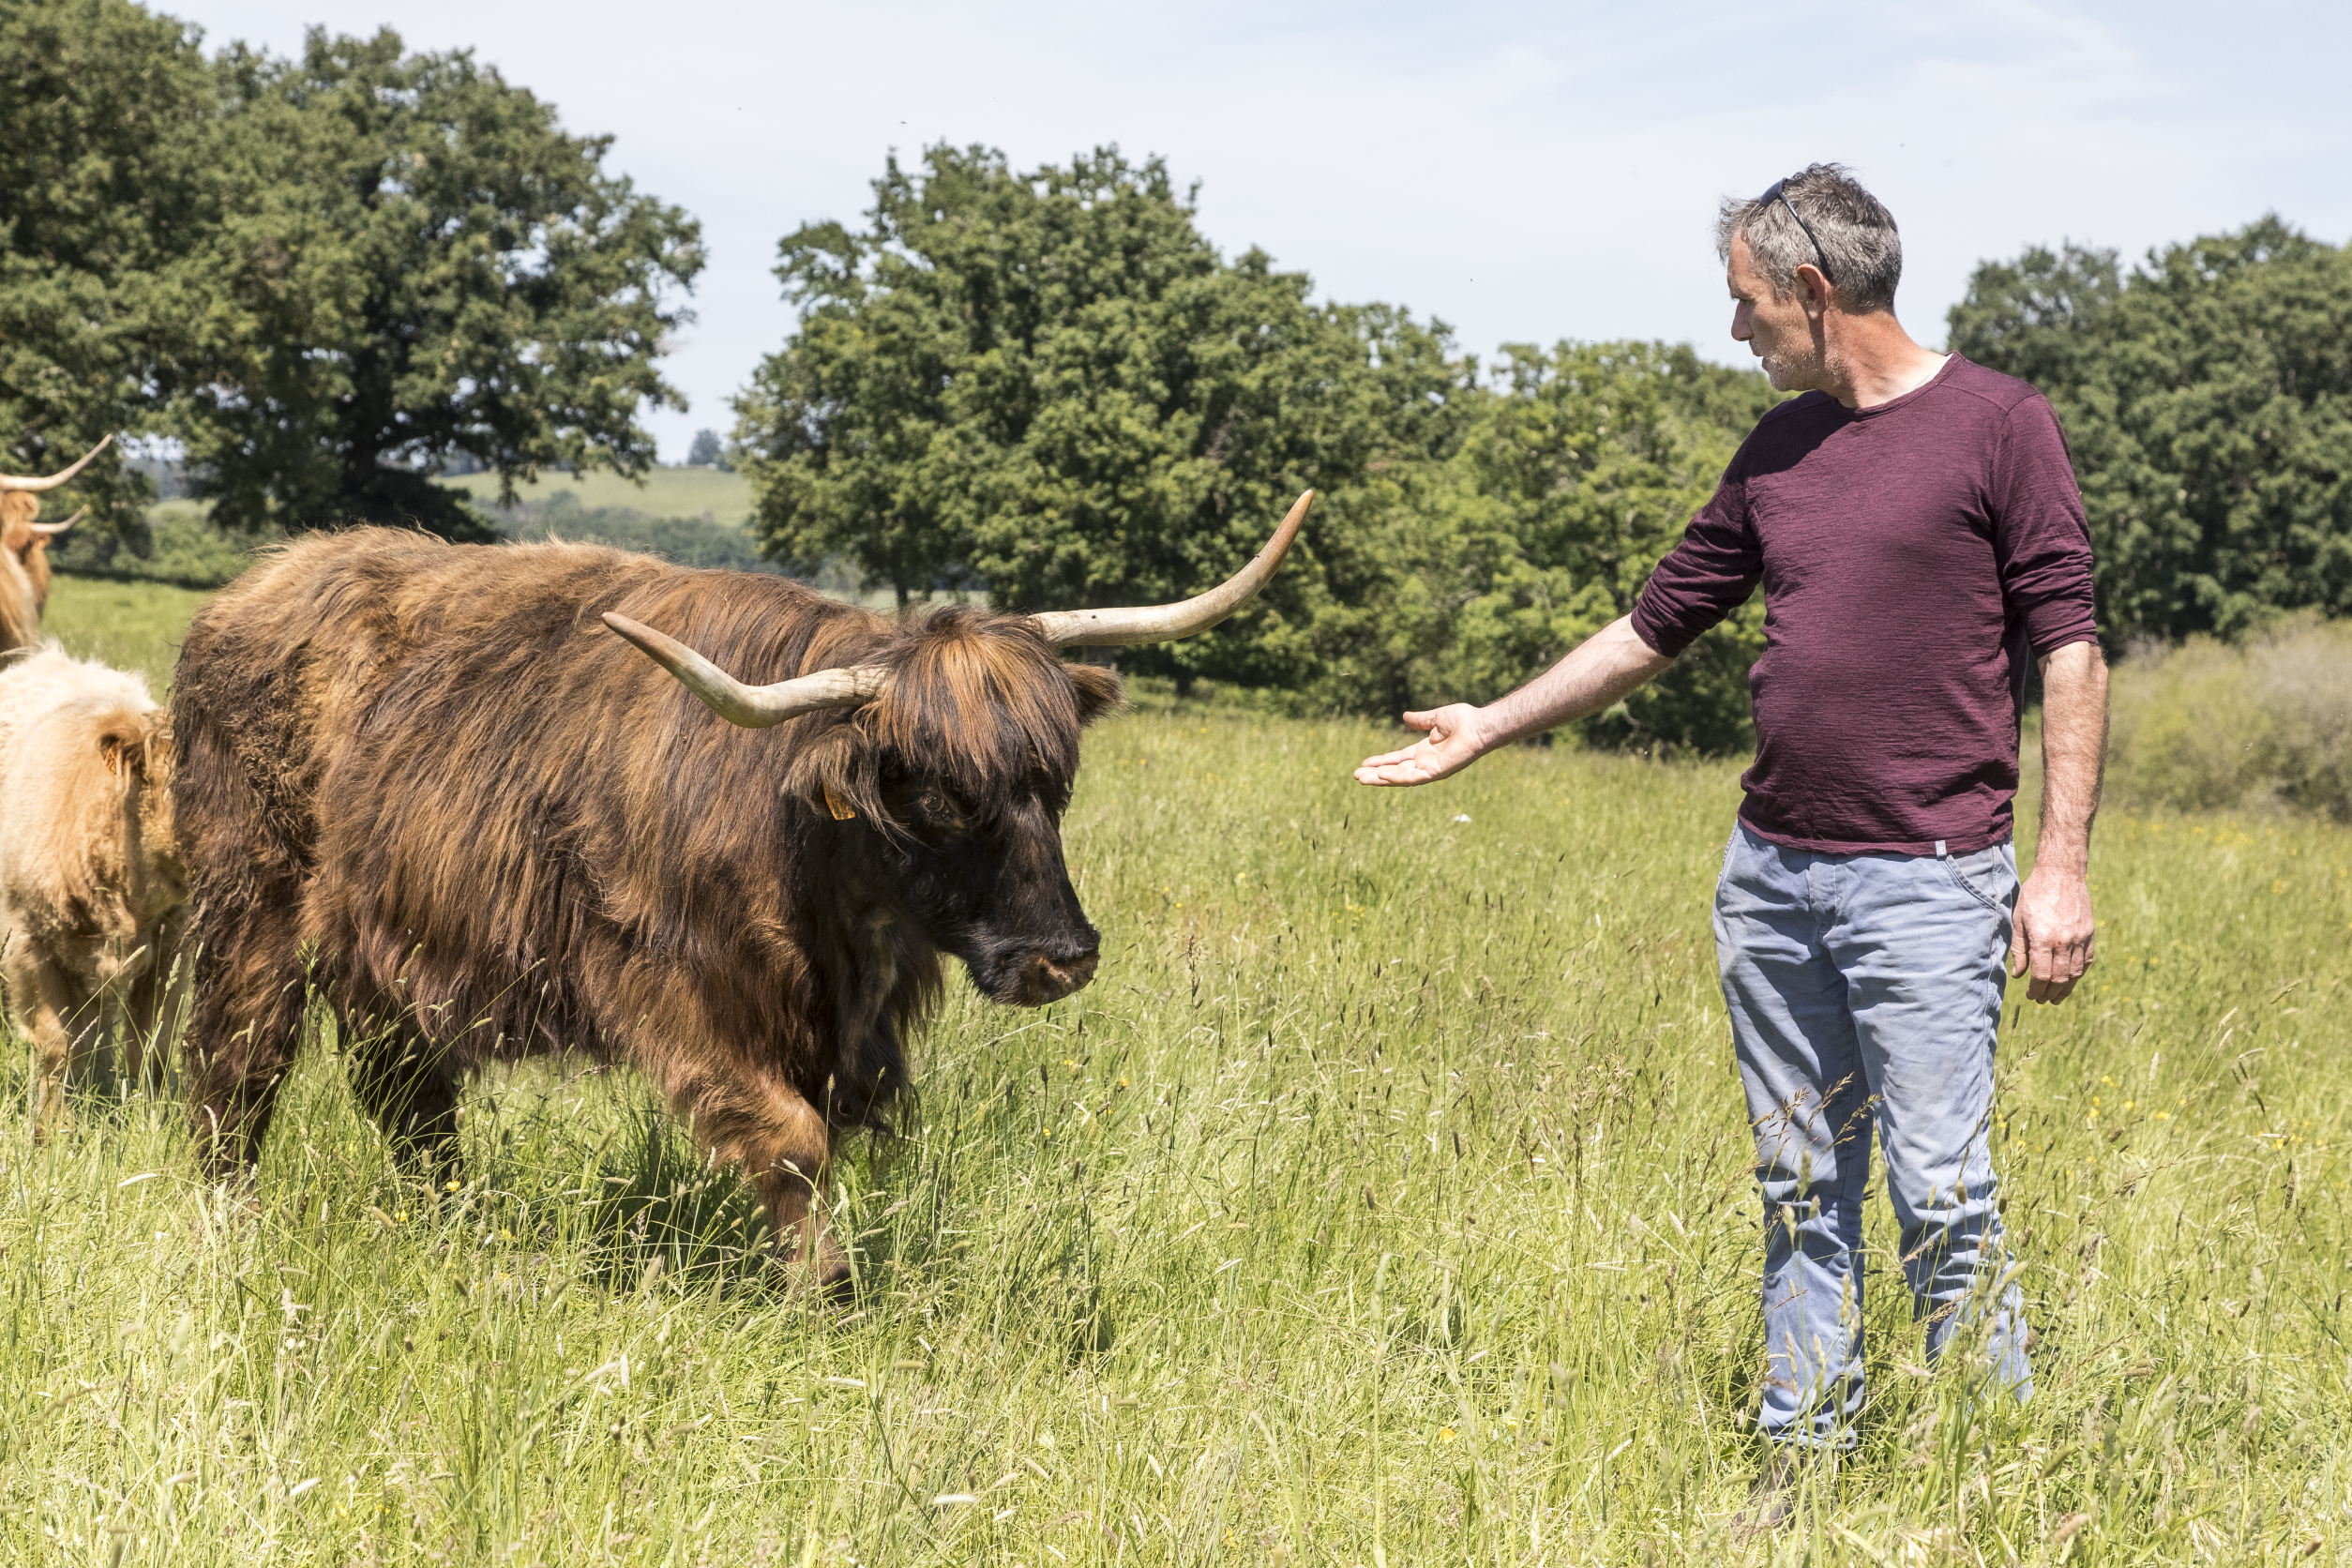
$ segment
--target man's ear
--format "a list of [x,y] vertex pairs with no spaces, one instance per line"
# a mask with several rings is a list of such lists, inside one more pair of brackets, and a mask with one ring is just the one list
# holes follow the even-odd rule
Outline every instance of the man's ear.
[[1834,301],[1834,288],[1816,264],[1807,263],[1799,264],[1795,279],[1804,305],[1812,314],[1826,314],[1832,308]]
[[1104,715],[1123,708],[1125,704],[1123,684],[1116,671],[1106,667],[1081,664],[1066,664],[1063,667],[1071,680],[1081,727],[1090,725]]

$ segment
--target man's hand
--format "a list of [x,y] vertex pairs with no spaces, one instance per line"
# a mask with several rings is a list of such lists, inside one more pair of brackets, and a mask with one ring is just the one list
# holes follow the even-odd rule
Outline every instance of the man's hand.
[[1458,703],[1401,716],[1405,726],[1428,731],[1427,737],[1407,748],[1365,759],[1353,773],[1358,783],[1376,786],[1410,786],[1437,781],[1455,774],[1489,750],[1604,710],[1673,663],[1650,648],[1633,629],[1631,616],[1623,616],[1584,641],[1538,678],[1485,707]]
[[2014,919],[2011,960],[2012,976],[2032,974],[2027,995],[2037,1003],[2064,1002],[2093,958],[2093,916],[2087,878],[2091,827],[2099,798],[2106,729],[2106,669],[2096,643],[2086,641],[2060,647],[2041,658],[2044,693],[2043,731],[2044,771],[2041,830],[2033,871],[2021,890]]
[[2086,876],[2038,864],[2023,884],[2015,912],[2009,967],[2013,977],[2031,974],[2027,997],[2037,1004],[2064,1003],[2093,960],[2095,941],[2092,907]]
[[1487,748],[1482,739],[1479,708],[1457,702],[1432,711],[1405,713],[1401,718],[1406,727],[1428,731],[1425,737],[1406,748],[1364,759],[1352,776],[1361,784],[1383,786],[1408,786],[1438,781],[1466,767]]

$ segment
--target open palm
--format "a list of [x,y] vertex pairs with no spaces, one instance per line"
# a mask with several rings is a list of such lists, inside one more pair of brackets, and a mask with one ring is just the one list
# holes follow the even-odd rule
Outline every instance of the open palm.
[[1423,739],[1407,747],[1365,759],[1354,772],[1355,780],[1366,785],[1409,786],[1428,783],[1447,777],[1473,761],[1484,750],[1477,725],[1478,709],[1459,702],[1432,711],[1405,713],[1401,720],[1407,727],[1428,731]]

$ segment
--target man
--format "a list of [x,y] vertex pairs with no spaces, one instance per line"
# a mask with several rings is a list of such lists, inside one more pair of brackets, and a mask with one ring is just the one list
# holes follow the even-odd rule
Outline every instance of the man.
[[[2062,1003],[2091,962],[2094,931],[2086,865],[2104,746],[2106,671],[2094,637],[2090,549],[2079,495],[2053,410],[2029,385],[1915,343],[1892,310],[1902,254],[1892,216],[1838,165],[1814,165],[1754,199],[1723,204],[1716,236],[1734,303],[1732,336],[1749,344],[1775,388],[1805,392],[1762,418],[1677,548],[1659,565],[1633,610],[1502,701],[1404,715],[1426,738],[1359,766],[1363,784],[1418,785],[1449,776],[1492,748],[1603,710],[1651,677],[1762,584],[1767,597],[1766,649],[1750,672],[1758,745],[1715,897],[1719,968],[1756,1141],[1768,1222],[1763,1293],[1768,1366],[1760,1423],[1773,1445],[1748,1517],[1760,1526],[1786,1518],[1804,1458],[1847,1447],[1862,1395],[1861,1210],[1875,1124],[1902,1234],[1902,1261],[1934,1358],[1959,1336],[1995,1386],[2029,1395],[2022,1303],[2004,1244],[1988,1138],[2004,948],[2035,1003]],[[2038,854],[2021,891],[2010,839],[2026,658],[2043,671],[2045,785]]]

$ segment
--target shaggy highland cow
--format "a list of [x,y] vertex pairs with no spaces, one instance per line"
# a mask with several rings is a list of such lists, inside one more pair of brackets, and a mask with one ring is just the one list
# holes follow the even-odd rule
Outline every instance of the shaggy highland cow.
[[51,583],[47,549],[52,538],[68,529],[85,514],[87,508],[57,523],[39,524],[37,493],[63,486],[82,471],[112,440],[111,434],[68,468],[44,478],[0,475],[0,654],[36,645]]
[[1222,587],[1181,605],[1018,616],[952,608],[896,623],[774,577],[700,570],[583,545],[468,547],[372,528],[297,541],[250,571],[195,619],[178,664],[176,803],[193,879],[196,999],[186,1048],[196,1135],[212,1178],[250,1168],[299,1037],[307,975],[344,1021],[354,1089],[413,1169],[444,1181],[455,1166],[457,1089],[477,1064],[571,1048],[630,1061],[653,1079],[701,1146],[748,1173],[790,1253],[828,1284],[848,1271],[821,1202],[835,1132],[874,1123],[906,1078],[904,1043],[941,993],[942,955],[954,955],[992,1000],[1040,1006],[1087,984],[1099,949],[1065,871],[1058,822],[1071,796],[1081,727],[1119,701],[1115,674],[1059,659],[1058,649],[1158,641],[1205,629],[1257,593],[1298,532],[1311,491],[1253,563]]
[[42,1063],[35,1092],[35,1130],[44,1133],[61,1113],[63,1086],[103,1062],[117,1026],[121,1026],[131,1078],[142,1076],[143,1050],[161,1018],[187,890],[174,842],[169,790],[172,746],[169,716],[154,703],[141,676],[70,657],[53,646],[0,659],[0,971],[11,1019],[32,1038]]

